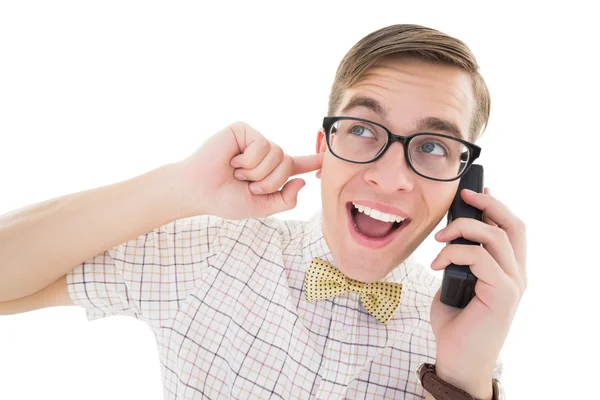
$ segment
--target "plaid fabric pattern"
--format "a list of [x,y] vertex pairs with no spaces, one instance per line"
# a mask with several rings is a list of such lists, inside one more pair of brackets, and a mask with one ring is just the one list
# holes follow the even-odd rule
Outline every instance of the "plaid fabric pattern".
[[[350,292],[328,300],[307,302],[302,291],[306,269],[314,257],[333,263],[333,258],[322,235],[320,211],[308,221],[286,221],[270,218],[230,221],[211,216],[199,216],[174,221],[119,245],[79,265],[67,275],[68,291],[74,303],[84,308],[89,321],[114,315],[127,315],[145,321],[156,336],[162,369],[165,399],[380,399],[424,399],[425,393],[415,377],[415,371],[421,362],[435,362],[435,340],[429,323],[429,310],[432,299],[440,284],[439,280],[409,258],[391,272],[383,281],[403,283],[402,302],[386,326],[369,314],[360,302],[360,295]],[[498,362],[495,377],[500,378],[502,364]]]

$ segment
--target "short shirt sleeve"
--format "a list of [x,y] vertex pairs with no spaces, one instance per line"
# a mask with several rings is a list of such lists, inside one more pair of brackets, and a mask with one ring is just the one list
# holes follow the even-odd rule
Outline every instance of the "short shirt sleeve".
[[84,308],[89,321],[116,315],[134,317],[154,326],[159,326],[172,317],[181,303],[193,289],[202,283],[207,264],[218,252],[218,236],[224,220],[211,216],[197,216],[171,222],[105,251],[80,264],[66,276],[68,292],[74,304]]

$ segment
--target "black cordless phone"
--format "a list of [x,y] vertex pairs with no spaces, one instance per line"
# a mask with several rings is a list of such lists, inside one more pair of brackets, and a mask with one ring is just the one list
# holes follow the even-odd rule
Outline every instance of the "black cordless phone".
[[[446,304],[455,307],[462,308],[466,307],[475,294],[474,290],[477,279],[471,272],[469,266],[451,264],[444,269],[440,301]],[[447,224],[451,223],[455,218],[472,218],[482,221],[482,211],[471,206],[465,203],[460,195],[461,191],[466,188],[479,193],[483,193],[483,167],[474,163],[465,174],[461,178],[457,192],[448,212]],[[462,238],[458,238],[451,241],[451,244],[455,244],[480,245],[481,244]]]

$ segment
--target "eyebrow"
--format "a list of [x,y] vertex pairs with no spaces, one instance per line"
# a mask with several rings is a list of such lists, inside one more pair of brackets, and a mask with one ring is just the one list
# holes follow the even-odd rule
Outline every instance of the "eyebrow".
[[[417,121],[417,131],[441,131],[461,139],[464,139],[460,129],[456,123],[436,117],[423,117]],[[382,120],[387,121],[387,117],[389,110],[376,100],[368,97],[360,96],[354,96],[342,110],[341,113],[343,114],[354,108],[361,107],[367,108],[379,116]]]
[[464,139],[460,130],[457,125],[453,122],[442,119],[435,117],[425,117],[418,120],[417,125],[417,129],[420,131],[428,131],[432,130],[437,131],[441,131],[461,139]]
[[383,120],[387,120],[388,110],[384,107],[376,100],[368,97],[360,96],[353,96],[350,100],[346,106],[342,109],[341,114],[345,113],[354,108],[361,107],[367,108],[375,113]]

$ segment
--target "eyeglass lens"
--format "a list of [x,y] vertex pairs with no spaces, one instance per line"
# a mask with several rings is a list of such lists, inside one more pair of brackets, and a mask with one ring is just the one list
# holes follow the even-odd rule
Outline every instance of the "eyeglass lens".
[[[411,140],[408,147],[408,157],[413,168],[421,174],[436,179],[452,179],[460,175],[465,168],[469,160],[469,148],[457,140],[447,137],[425,134],[420,134]],[[342,119],[335,122],[332,126],[329,133],[329,144],[333,153],[342,158],[356,162],[367,162],[373,160],[386,147],[388,140],[387,132],[380,126],[350,119]]]

